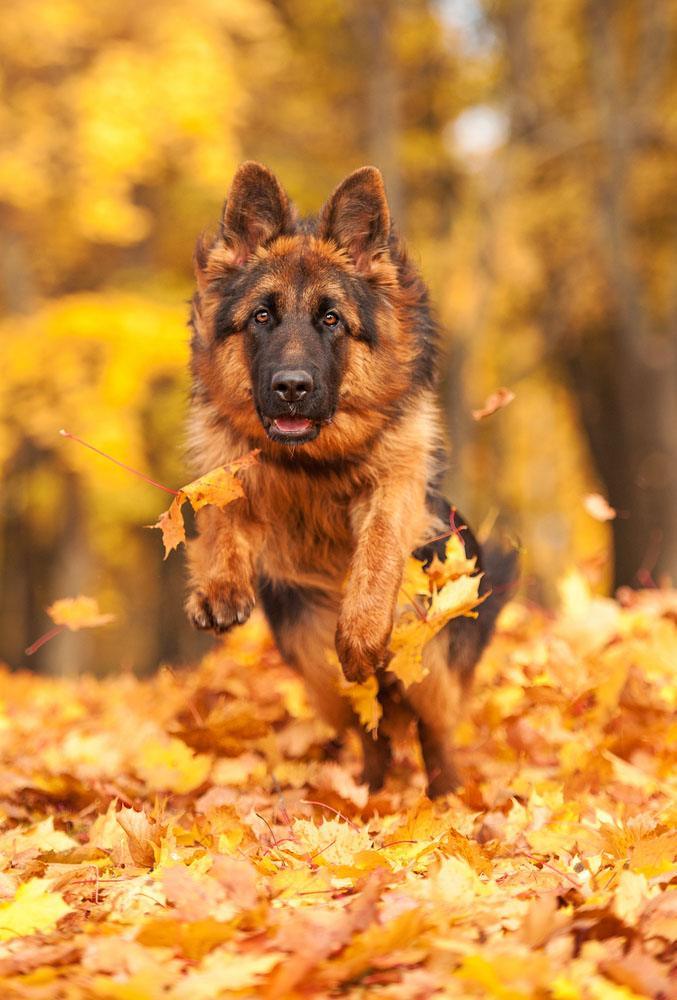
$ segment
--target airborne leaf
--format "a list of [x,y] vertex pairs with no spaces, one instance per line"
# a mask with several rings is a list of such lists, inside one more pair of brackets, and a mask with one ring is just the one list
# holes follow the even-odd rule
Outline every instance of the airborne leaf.
[[513,391],[505,387],[501,387],[487,397],[482,407],[472,411],[472,416],[475,421],[480,421],[485,418],[492,415],[498,410],[503,408],[510,404],[516,397]]
[[46,610],[56,625],[62,625],[73,631],[85,628],[99,627],[115,620],[115,616],[111,614],[102,614],[99,610],[97,599],[81,596],[74,598],[66,598],[57,600]]
[[604,522],[612,520],[617,517],[617,512],[600,493],[591,493],[584,496],[583,501],[583,505],[587,513],[597,521]]
[[238,472],[251,467],[256,463],[259,453],[256,449],[242,458],[214,469],[183,487],[181,491],[196,512],[208,503],[223,509],[233,501],[244,496],[244,491],[241,483],[236,477]]
[[245,496],[241,482],[237,478],[237,473],[252,466],[257,460],[259,450],[255,450],[241,458],[212,470],[183,487],[178,491],[168,510],[162,513],[155,524],[148,527],[161,529],[165,553],[164,559],[185,540],[185,529],[181,507],[187,500],[196,512],[208,504],[223,509],[235,500]]
[[185,498],[182,492],[180,491],[167,510],[160,514],[158,521],[153,527],[161,530],[165,552],[164,559],[182,543],[185,542],[185,527],[181,508]]

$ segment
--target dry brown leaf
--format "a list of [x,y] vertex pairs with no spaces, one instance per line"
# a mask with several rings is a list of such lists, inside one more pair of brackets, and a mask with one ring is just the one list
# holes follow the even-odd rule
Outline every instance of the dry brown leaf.
[[130,853],[135,863],[143,867],[151,867],[155,861],[154,838],[158,838],[159,830],[158,825],[150,819],[146,812],[128,807],[124,807],[115,814],[117,822],[126,834]]
[[176,865],[162,870],[161,881],[167,900],[174,909],[176,918],[181,921],[197,921],[213,915],[215,910],[226,900],[225,891],[219,882],[207,875],[192,870],[183,865]]
[[515,398],[515,393],[511,390],[505,387],[501,387],[487,397],[482,407],[472,411],[472,416],[475,421],[480,421],[484,419],[510,404]]

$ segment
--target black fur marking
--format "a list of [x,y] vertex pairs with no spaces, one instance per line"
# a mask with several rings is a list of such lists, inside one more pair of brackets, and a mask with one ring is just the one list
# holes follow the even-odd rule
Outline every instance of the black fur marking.
[[[215,340],[220,341],[233,334],[241,332],[242,328],[235,323],[234,316],[238,305],[242,298],[251,292],[260,278],[268,272],[268,263],[263,261],[250,264],[241,270],[235,270],[226,277],[219,279],[220,291],[220,301],[215,321]],[[279,311],[276,301],[271,299],[270,305],[265,303],[277,321],[279,321]]]
[[[445,628],[449,644],[449,663],[459,674],[462,680],[469,680],[480,656],[491,638],[499,612],[511,595],[517,576],[517,552],[504,550],[492,545],[482,548],[458,511],[452,509],[447,500],[437,493],[429,492],[426,498],[427,506],[451,532],[457,532],[463,542],[466,558],[477,558],[477,569],[483,573],[479,588],[480,596],[488,595],[477,610],[477,619],[462,617],[451,620]],[[443,563],[446,559],[446,546],[449,535],[418,548],[412,554],[428,566],[436,555]]]
[[365,281],[341,275],[341,281],[347,296],[356,304],[360,322],[360,329],[351,332],[355,339],[363,341],[371,347],[375,347],[378,341],[376,314],[377,296]]
[[404,320],[416,342],[417,352],[412,374],[412,384],[418,388],[436,386],[439,356],[439,328],[431,307],[427,288],[410,262],[396,234],[393,230],[389,245],[389,253],[397,268],[399,285],[405,301]]
[[467,558],[476,557],[478,569],[482,571],[481,549],[474,535],[458,511],[454,509],[452,522],[452,507],[446,499],[437,493],[429,492],[426,496],[426,506],[444,525],[444,531],[449,530],[449,535],[420,547],[412,553],[415,558],[423,562],[428,566],[436,555],[443,563],[446,559],[446,546],[448,539],[454,531],[454,525],[462,540]]
[[236,308],[240,300],[250,289],[255,284],[251,272],[246,271],[231,278],[222,280],[221,285],[221,298],[215,320],[214,334],[217,342],[223,341],[230,335],[241,332],[241,328],[235,323],[234,316]]
[[298,624],[305,613],[320,605],[326,604],[326,596],[319,590],[292,585],[279,581],[273,581],[263,575],[258,580],[258,593],[265,614],[280,652],[291,666],[295,666],[294,658],[286,640],[288,630]]

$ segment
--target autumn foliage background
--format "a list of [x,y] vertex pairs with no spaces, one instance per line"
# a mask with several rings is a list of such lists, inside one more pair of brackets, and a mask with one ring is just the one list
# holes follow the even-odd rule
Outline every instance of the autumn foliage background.
[[[33,665],[53,673],[154,669],[159,662],[193,660],[201,648],[177,612],[183,591],[181,559],[161,563],[159,539],[142,527],[155,520],[163,497],[57,435],[62,426],[175,488],[187,480],[182,456],[187,380],[186,300],[191,290],[191,254],[197,232],[215,220],[234,168],[245,157],[260,159],[276,170],[303,212],[314,211],[347,171],[368,161],[384,169],[393,211],[428,279],[445,331],[443,402],[454,447],[447,492],[474,525],[497,517],[525,548],[525,592],[536,601],[555,602],[557,578],[571,565],[582,566],[598,590],[677,574],[677,415],[674,166],[676,134],[675,4],[568,0],[547,2],[266,0],[78,3],[67,0],[27,0],[0,12],[2,111],[0,115],[0,364],[0,460],[3,476],[0,558],[2,656],[14,666],[24,663],[23,649],[45,626],[44,608],[57,596],[94,592],[119,623],[94,639],[81,636],[43,647]],[[470,414],[500,384],[517,393],[513,405],[479,425]],[[590,490],[602,492],[621,515],[610,526],[594,521],[581,505]]]

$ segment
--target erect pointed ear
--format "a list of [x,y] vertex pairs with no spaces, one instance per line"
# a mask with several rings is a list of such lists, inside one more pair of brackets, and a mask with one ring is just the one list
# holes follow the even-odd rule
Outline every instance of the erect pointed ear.
[[241,165],[235,175],[224,209],[222,224],[222,236],[234,255],[233,263],[242,264],[257,247],[262,246],[291,229],[292,215],[288,198],[274,174],[267,168],[257,162],[249,161]]
[[319,237],[333,240],[348,253],[360,270],[368,271],[373,258],[387,247],[390,233],[390,214],[381,172],[375,167],[365,166],[350,174],[336,189],[322,210],[319,223]]

